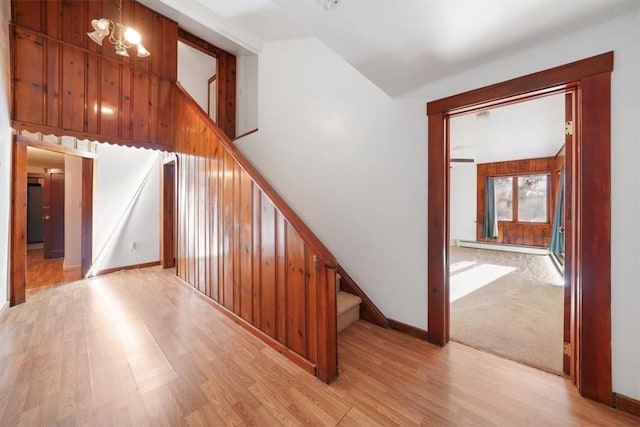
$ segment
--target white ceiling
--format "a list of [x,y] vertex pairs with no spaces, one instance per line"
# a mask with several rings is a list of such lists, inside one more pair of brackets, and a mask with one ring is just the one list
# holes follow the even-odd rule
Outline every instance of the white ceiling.
[[450,158],[467,158],[474,159],[475,163],[485,163],[533,158],[550,157],[556,155],[564,143],[564,126],[565,108],[564,93],[491,109],[487,117],[479,117],[474,113],[452,118],[450,122]]
[[312,34],[320,39],[389,95],[396,96],[415,89],[447,76],[532,46],[553,38],[640,8],[640,0],[368,0],[341,0],[337,8],[330,11],[321,10],[315,0],[140,0],[145,4],[178,21],[182,27],[211,42],[221,44],[220,39],[226,39],[227,46],[220,46],[237,54],[258,53],[265,42]]

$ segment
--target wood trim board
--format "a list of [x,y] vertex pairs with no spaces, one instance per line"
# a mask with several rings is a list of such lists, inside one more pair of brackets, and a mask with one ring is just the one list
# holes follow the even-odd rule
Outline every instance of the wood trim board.
[[26,234],[27,190],[27,144],[17,140],[16,136],[13,136],[12,165],[12,174],[11,225],[10,292],[9,296],[10,306],[14,306],[25,302],[26,292]]
[[158,266],[162,264],[159,260],[157,261],[149,262],[145,263],[123,266],[104,269],[97,271],[96,276],[109,274],[120,271],[124,270],[128,270],[144,268]]
[[626,396],[618,393],[614,393],[613,402],[614,400],[614,407],[619,410],[626,412],[635,416],[640,417],[640,401]]
[[389,324],[391,329],[395,330],[408,335],[412,336],[421,340],[428,340],[428,331],[393,319],[388,319]]

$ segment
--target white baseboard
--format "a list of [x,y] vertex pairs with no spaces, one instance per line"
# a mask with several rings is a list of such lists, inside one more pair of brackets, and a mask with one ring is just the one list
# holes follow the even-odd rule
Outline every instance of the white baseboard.
[[79,265],[63,265],[63,270],[65,271],[69,270],[80,269],[81,267],[81,265],[77,264]]
[[496,243],[479,242],[475,241],[461,240],[457,240],[457,246],[462,247],[503,251],[512,252],[523,253],[537,255],[548,255],[549,253],[548,249],[543,247],[538,247],[519,245],[511,245]]

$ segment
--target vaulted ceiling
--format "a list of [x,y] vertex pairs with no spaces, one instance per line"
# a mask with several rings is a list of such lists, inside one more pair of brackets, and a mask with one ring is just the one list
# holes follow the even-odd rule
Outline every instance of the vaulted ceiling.
[[264,42],[312,35],[317,37],[389,95],[398,96],[453,74],[560,36],[640,8],[639,0],[421,0],[339,0],[338,7],[330,11],[320,9],[316,0],[140,0],[145,4],[178,21],[183,28],[237,54],[259,53]]

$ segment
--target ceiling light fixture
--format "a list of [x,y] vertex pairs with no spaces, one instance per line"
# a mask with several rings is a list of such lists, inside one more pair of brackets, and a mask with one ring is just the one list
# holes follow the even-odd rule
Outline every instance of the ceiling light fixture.
[[327,11],[333,10],[337,8],[340,2],[340,0],[317,0],[317,4],[318,8],[322,10]]
[[[105,18],[93,19],[90,23],[95,31],[86,33],[92,41],[101,46],[106,36],[110,42],[115,46],[115,53],[120,56],[129,57],[128,49],[134,46],[137,48],[137,57],[147,57],[151,53],[145,48],[141,42],[141,35],[134,29],[119,22],[114,22],[110,19]],[[119,0],[118,8],[120,21],[122,21],[122,0]]]

